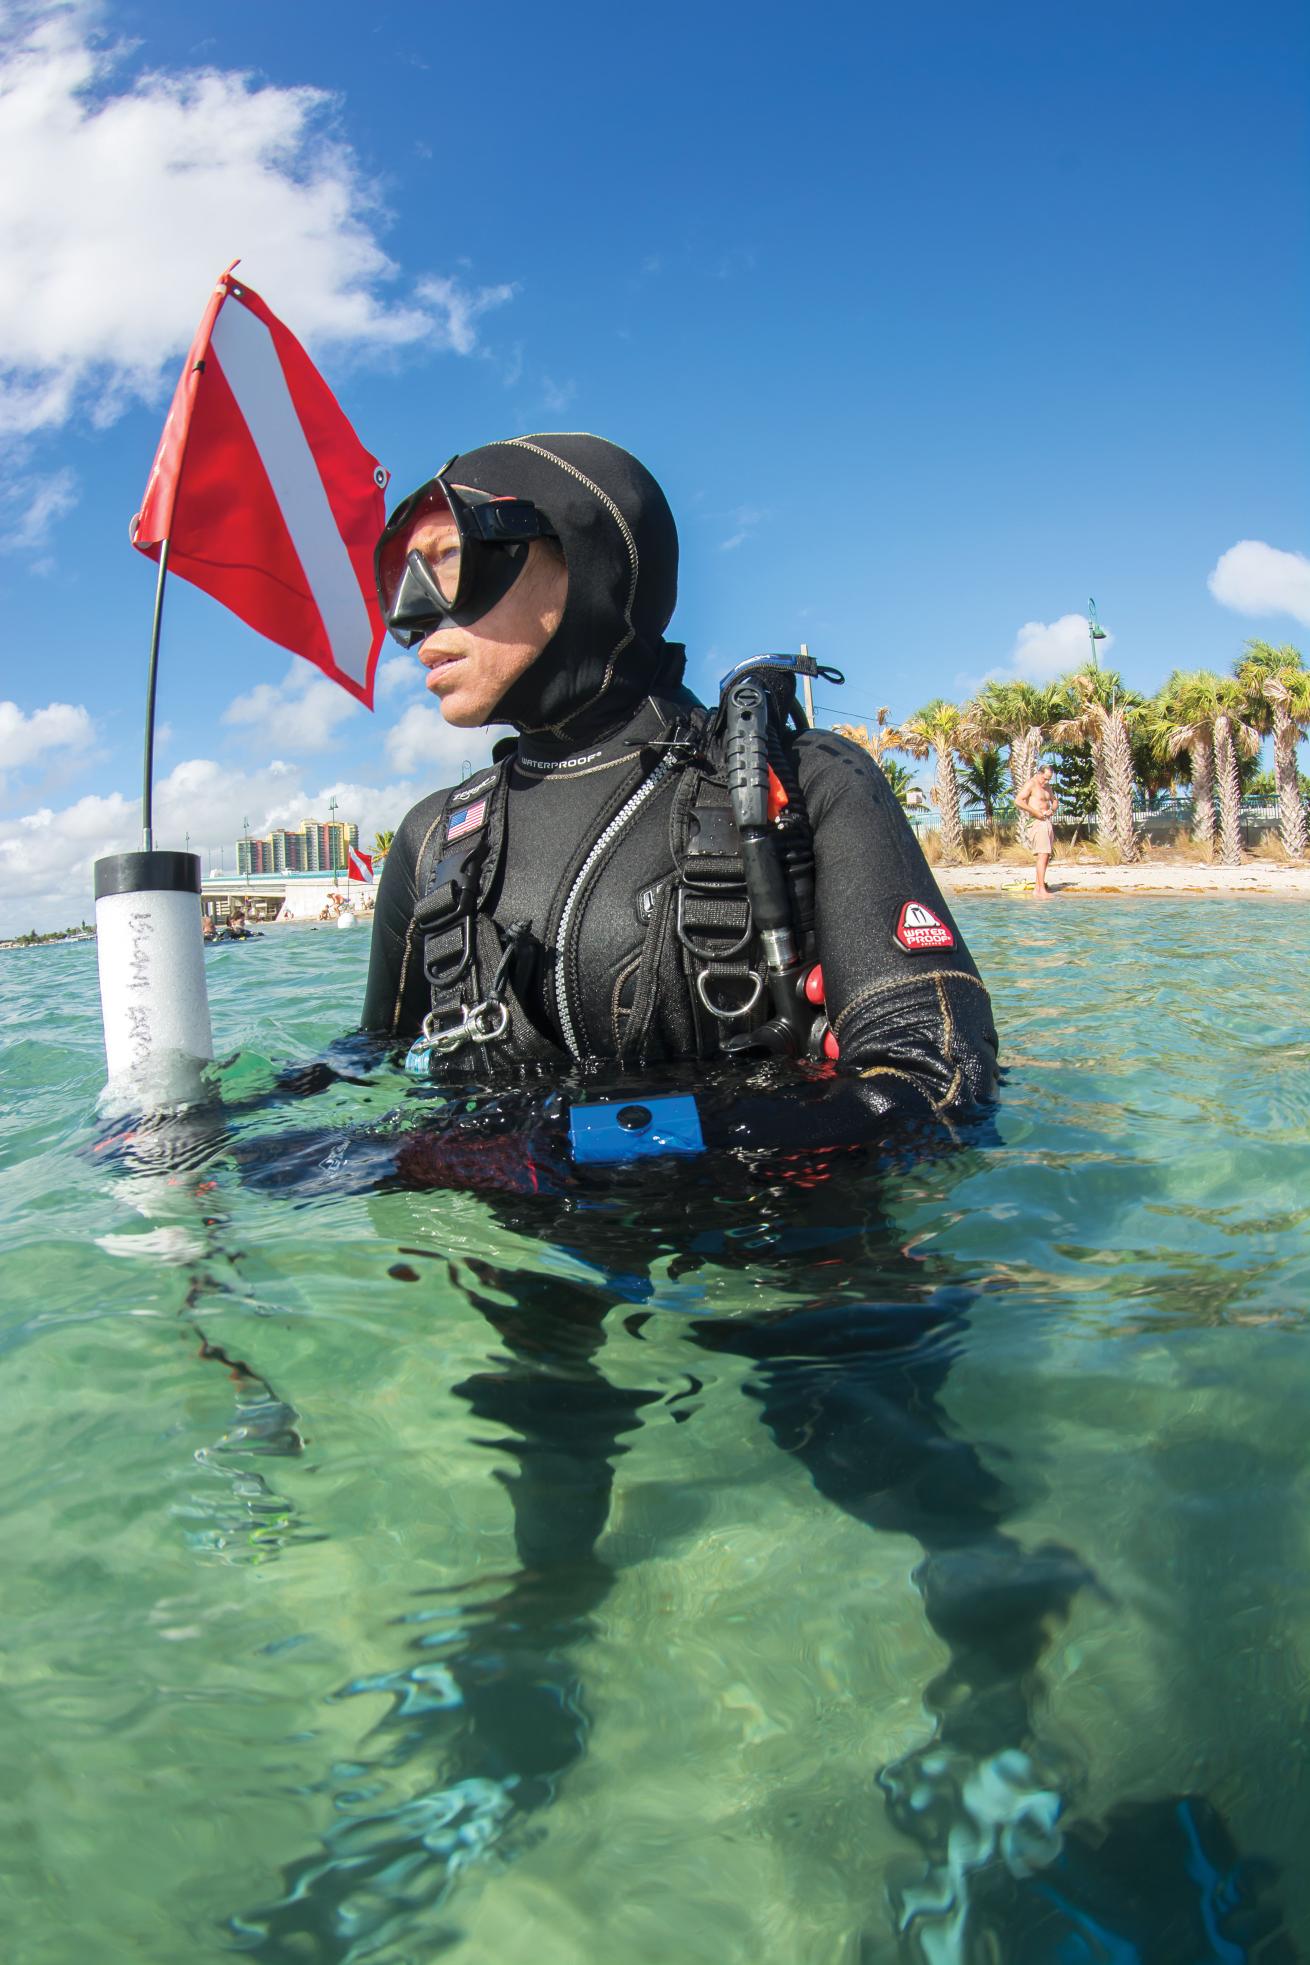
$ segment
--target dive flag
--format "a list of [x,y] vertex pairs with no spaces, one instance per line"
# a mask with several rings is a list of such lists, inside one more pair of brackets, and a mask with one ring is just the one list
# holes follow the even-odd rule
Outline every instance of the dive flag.
[[130,539],[137,550],[158,561],[164,541],[169,543],[168,567],[218,600],[261,634],[309,660],[371,709],[376,664],[384,632],[374,585],[372,551],[385,522],[386,472],[364,448],[321,375],[283,323],[229,270],[219,280],[186,358]]
[[348,848],[348,880],[355,880],[371,884],[374,878],[373,867],[373,857],[352,846]]

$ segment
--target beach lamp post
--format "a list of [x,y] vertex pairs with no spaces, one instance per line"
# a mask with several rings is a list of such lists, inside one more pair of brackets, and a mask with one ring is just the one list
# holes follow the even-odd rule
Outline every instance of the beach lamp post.
[[1106,632],[1099,623],[1094,599],[1089,598],[1088,607],[1088,622],[1091,653],[1091,662],[1093,671],[1099,671],[1098,649],[1097,644],[1106,638]]
[[[811,728],[815,727],[815,714],[811,676],[803,671],[801,677],[801,687],[806,717]],[[800,649],[801,657],[808,658],[808,644],[802,643]]]
[[335,887],[337,867],[335,824],[338,801],[334,794],[329,799],[329,838],[331,843],[332,859],[332,880]]

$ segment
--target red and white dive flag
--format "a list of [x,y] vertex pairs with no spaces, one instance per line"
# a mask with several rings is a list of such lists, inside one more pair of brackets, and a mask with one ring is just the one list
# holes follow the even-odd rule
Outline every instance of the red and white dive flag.
[[169,569],[200,587],[269,639],[306,658],[371,709],[375,667],[384,632],[374,585],[372,551],[384,524],[387,473],[362,445],[329,388],[292,334],[230,270],[219,280],[186,360],[152,467],[141,511],[131,523],[132,544],[154,560],[169,540]]
[[371,884],[374,878],[373,867],[373,857],[351,846],[348,850],[348,880],[356,880]]

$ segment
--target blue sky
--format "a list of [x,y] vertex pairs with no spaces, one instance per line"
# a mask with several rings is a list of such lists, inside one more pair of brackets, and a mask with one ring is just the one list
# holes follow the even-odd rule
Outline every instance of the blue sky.
[[[800,643],[847,672],[847,715],[963,694],[988,672],[1063,667],[1090,593],[1114,639],[1109,658],[1144,689],[1181,664],[1227,667],[1250,634],[1305,646],[1310,614],[1307,370],[1307,17],[1301,5],[1023,6],[666,6],[637,13],[586,3],[550,9],[279,4],[22,6],[0,0],[0,231],[9,278],[0,305],[0,700],[0,932],[56,925],[83,912],[96,852],[133,841],[152,568],[126,545],[172,383],[213,278],[230,259],[311,349],[364,439],[406,489],[459,448],[526,429],[596,429],[640,454],[666,485],[684,540],[678,632],[701,688],[741,654]],[[159,817],[164,843],[229,848],[241,822],[294,822],[334,793],[367,834],[483,752],[476,737],[444,731],[409,661],[390,662],[374,717],[177,581],[167,602],[160,694]]]

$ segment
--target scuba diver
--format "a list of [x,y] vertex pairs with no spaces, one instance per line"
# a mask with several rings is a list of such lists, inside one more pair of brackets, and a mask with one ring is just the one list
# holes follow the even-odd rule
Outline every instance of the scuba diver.
[[997,1046],[986,989],[903,814],[873,759],[845,739],[797,726],[794,659],[742,664],[713,715],[683,685],[684,648],[663,638],[676,598],[678,543],[672,514],[656,479],[629,453],[593,435],[540,435],[491,444],[457,457],[395,510],[376,551],[379,596],[391,635],[417,650],[447,723],[512,725],[489,770],[417,803],[397,831],[379,888],[363,1027],[406,1039],[444,1071],[487,1078],[509,1064],[638,1066],[743,1054],[825,1059],[832,1094],[808,1128],[818,1138],[877,1133],[890,1114],[936,1120],[973,1109],[993,1093]]
[[216,943],[242,942],[263,937],[247,926],[247,919],[243,909],[236,907],[229,912],[224,929],[212,938]]
[[[1219,1824],[1200,1796],[1160,1802],[1102,1828],[1064,1819],[1071,1781],[1040,1738],[1041,1656],[1089,1573],[1069,1549],[1024,1546],[1008,1525],[1034,1484],[1001,1478],[954,1425],[942,1397],[976,1294],[912,1256],[883,1212],[879,1178],[987,1133],[998,1049],[986,988],[899,807],[872,758],[796,714],[794,661],[763,658],[730,672],[718,708],[703,707],[683,684],[684,649],[664,639],[676,594],[677,532],[659,485],[632,456],[595,436],[541,434],[461,454],[396,509],[376,550],[379,593],[390,633],[418,653],[448,723],[511,726],[490,767],[417,803],[396,833],[379,889],[362,1026],[405,1055],[422,1124],[343,1142],[262,1142],[243,1169],[247,1180],[479,1191],[513,1238],[563,1249],[594,1281],[451,1256],[438,1229],[397,1251],[394,1279],[460,1288],[497,1336],[495,1355],[453,1389],[495,1454],[512,1505],[517,1567],[404,1611],[405,1663],[342,1689],[391,1695],[374,1742],[341,1774],[323,1844],[283,1870],[281,1895],[232,1919],[235,1946],[272,1964],[351,1959],[430,1930],[461,1865],[520,1833],[586,1751],[590,1720],[582,1657],[614,1575],[602,1552],[616,1463],[665,1406],[690,1425],[717,1359],[746,1361],[745,1390],[770,1435],[828,1502],[879,1534],[910,1534],[924,1553],[914,1576],[948,1662],[924,1692],[932,1739],[876,1776],[915,1865],[861,1935],[860,1956],[942,1957],[1240,1959],[1232,1912],[1270,1931]],[[687,1288],[685,1389],[615,1382],[605,1370],[605,1323],[618,1312],[629,1334]],[[702,1314],[692,1277],[705,1264],[749,1271],[762,1307],[720,1318]],[[1165,1878],[1150,1904],[1134,1888],[1134,1861]]]

